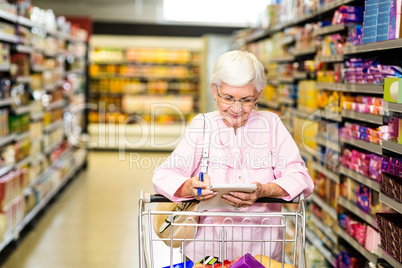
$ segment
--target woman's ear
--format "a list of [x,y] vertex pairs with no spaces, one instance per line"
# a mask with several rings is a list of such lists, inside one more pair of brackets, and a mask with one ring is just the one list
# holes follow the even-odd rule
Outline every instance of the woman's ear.
[[258,100],[262,92],[261,90],[257,95],[257,98]]
[[218,100],[217,89],[217,88],[216,84],[211,83],[210,85],[213,96],[216,102]]

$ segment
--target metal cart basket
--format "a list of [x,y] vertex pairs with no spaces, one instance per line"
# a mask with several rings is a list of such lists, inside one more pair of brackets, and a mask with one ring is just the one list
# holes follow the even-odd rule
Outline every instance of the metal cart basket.
[[[272,258],[267,262],[263,263],[265,267],[289,267],[285,263],[302,268],[306,268],[305,255],[305,200],[302,194],[290,202],[280,199],[266,198],[258,199],[256,203],[293,203],[293,211],[269,212],[212,211],[196,212],[189,212],[155,211],[155,203],[172,202],[161,195],[151,195],[141,191],[139,203],[138,222],[139,258],[139,268],[161,268],[154,265],[155,258],[161,258],[157,245],[167,247],[162,241],[167,239],[170,245],[175,241],[180,240],[181,244],[179,260],[173,258],[173,248],[170,247],[170,257],[165,262],[167,267],[172,267],[176,263],[186,261],[186,256],[190,255],[197,250],[205,253],[204,257],[211,253],[219,252],[219,256],[215,255],[223,263],[224,259],[231,261],[237,256],[233,253],[235,248],[243,255],[249,252],[253,255],[259,254],[271,257],[271,253],[276,249],[280,256],[275,262]],[[197,228],[203,228],[204,232],[191,238],[172,238],[160,239],[153,231],[152,224],[154,215],[184,216],[190,217],[184,222],[171,224],[171,233],[176,228],[191,228],[197,232]],[[195,222],[190,216],[200,216],[199,221]],[[255,232],[261,233],[256,240]],[[213,267],[224,267],[220,264]],[[259,262],[263,260],[260,256]]]

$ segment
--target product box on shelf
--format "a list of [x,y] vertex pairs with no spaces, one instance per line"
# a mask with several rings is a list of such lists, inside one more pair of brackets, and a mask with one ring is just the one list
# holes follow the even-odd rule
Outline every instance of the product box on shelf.
[[379,0],[378,10],[377,25],[376,41],[384,41],[388,40],[389,31],[390,29],[389,24],[391,12],[391,0]]
[[[399,176],[395,176],[395,175],[389,173],[383,172],[380,187],[381,187],[381,191],[388,196],[400,202],[402,202],[402,174],[399,174]],[[402,168],[399,169],[402,171]]]
[[377,28],[377,24],[378,14],[379,4],[378,0],[366,0],[365,5],[364,21],[363,26],[363,44],[371,43],[372,42],[376,42]]
[[397,261],[402,262],[402,251],[401,247],[402,241],[402,215],[398,213],[376,213],[377,224],[378,223],[381,240],[381,247],[393,256]]

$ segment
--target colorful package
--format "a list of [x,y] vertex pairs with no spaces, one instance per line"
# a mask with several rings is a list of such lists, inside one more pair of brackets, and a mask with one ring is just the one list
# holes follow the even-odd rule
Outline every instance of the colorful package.
[[249,253],[247,253],[247,254],[243,256],[232,265],[231,268],[265,268],[264,265],[263,265]]
[[357,204],[360,209],[368,214],[370,213],[370,188],[366,187],[367,186],[360,185],[359,187],[358,194],[356,198],[356,200]]

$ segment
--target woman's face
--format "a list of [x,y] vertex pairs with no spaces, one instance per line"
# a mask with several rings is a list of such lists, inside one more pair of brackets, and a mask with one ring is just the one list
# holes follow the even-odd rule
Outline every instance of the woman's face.
[[[224,121],[229,127],[233,127],[235,130],[239,127],[243,126],[247,121],[250,114],[253,109],[253,107],[261,93],[257,93],[254,87],[251,83],[241,87],[234,87],[223,83],[219,87],[214,84],[211,84],[211,88],[215,99],[218,103],[218,108],[221,115]],[[234,99],[237,100],[242,100],[243,102],[236,101],[232,104],[227,103]]]

